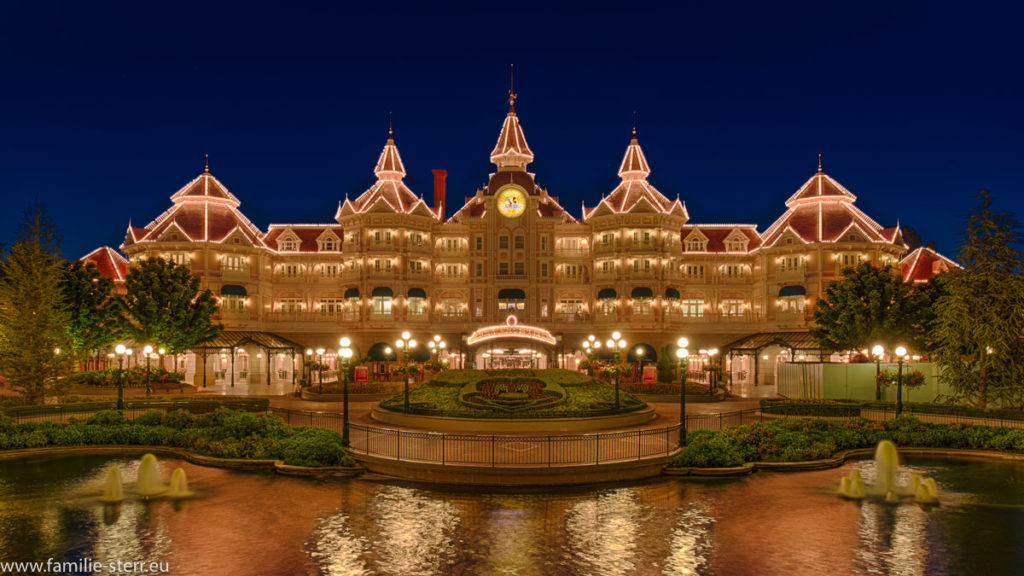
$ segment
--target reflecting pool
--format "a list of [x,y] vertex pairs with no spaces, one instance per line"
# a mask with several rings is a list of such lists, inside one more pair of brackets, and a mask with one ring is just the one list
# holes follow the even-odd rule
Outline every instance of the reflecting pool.
[[[175,467],[185,468],[193,498],[179,501],[130,497],[139,466],[139,457],[80,456],[41,460],[9,461],[0,466],[0,561],[90,560],[94,562],[163,562],[174,575],[239,574],[414,575],[657,575],[982,574],[986,576],[1024,573],[1024,463],[904,458],[903,474],[918,473],[936,478],[942,498],[940,507],[847,501],[835,496],[838,479],[856,467],[868,481],[874,473],[872,460],[854,462],[838,469],[804,473],[762,473],[734,480],[661,479],[639,484],[507,491],[407,484],[378,477],[315,480],[202,467],[171,458],[159,460],[166,481]],[[100,502],[109,465],[120,465],[128,498],[117,506]]]

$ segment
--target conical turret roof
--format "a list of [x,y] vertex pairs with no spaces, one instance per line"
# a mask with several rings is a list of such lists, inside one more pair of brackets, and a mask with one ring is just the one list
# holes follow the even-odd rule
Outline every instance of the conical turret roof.
[[523,169],[533,161],[534,156],[527,143],[516,113],[514,109],[514,105],[510,102],[509,110],[503,125],[495,147],[492,151],[490,156],[491,162],[498,166],[499,170],[508,169]]

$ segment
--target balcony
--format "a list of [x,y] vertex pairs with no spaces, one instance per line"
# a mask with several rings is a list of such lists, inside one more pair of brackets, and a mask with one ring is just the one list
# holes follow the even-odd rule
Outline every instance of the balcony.
[[468,319],[468,313],[465,311],[444,311],[437,315],[439,320],[444,321],[464,321]]
[[562,248],[556,250],[556,257],[563,258],[585,258],[589,257],[589,250],[584,248],[570,248],[560,249]]
[[274,312],[269,312],[264,315],[264,320],[272,322],[337,322],[343,319],[344,315],[340,312],[330,313],[324,313],[313,311],[301,311],[295,312],[278,311]]
[[613,243],[606,244],[599,242],[594,245],[593,249],[595,255],[611,255],[615,253],[615,244]]
[[500,274],[495,275],[497,280],[528,280],[529,276],[525,274]]
[[398,250],[398,246],[396,242],[382,242],[378,243],[371,240],[365,244],[365,252],[394,252]]
[[560,312],[553,315],[551,319],[555,322],[566,323],[585,323],[590,321],[590,314],[582,312]]
[[374,279],[395,279],[397,275],[395,269],[386,270],[378,270],[372,269],[367,272],[367,278]]

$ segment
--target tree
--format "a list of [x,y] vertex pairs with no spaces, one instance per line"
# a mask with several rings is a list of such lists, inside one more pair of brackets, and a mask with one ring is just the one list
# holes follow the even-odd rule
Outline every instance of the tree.
[[216,301],[209,290],[200,290],[200,279],[192,275],[189,267],[158,258],[150,258],[129,269],[126,279],[126,293],[123,299],[125,333],[140,343],[149,343],[166,348],[170,354],[180,353],[209,341],[223,329],[222,325],[213,323],[212,316],[217,310]]
[[116,300],[112,297],[114,282],[101,274],[93,263],[84,264],[78,260],[65,270],[61,283],[64,307],[68,318],[69,350],[79,361],[90,353],[114,343],[119,333],[119,326]]
[[964,268],[947,271],[943,282],[946,292],[938,301],[936,313],[936,360],[940,366],[940,377],[950,385],[956,395],[985,409],[993,399],[1006,406],[1024,407],[1024,317],[1024,255],[1020,250],[1022,238],[1020,225],[1011,213],[993,211],[992,204],[996,198],[983,189],[978,195],[979,203],[964,216],[965,224],[958,256]]
[[825,297],[817,301],[814,313],[816,325],[809,331],[824,349],[832,351],[859,350],[881,343],[890,346],[905,344],[917,351],[926,351],[930,345],[928,333],[933,316],[931,309],[938,288],[915,286],[904,282],[892,266],[876,267],[867,262],[844,270],[842,279],[829,285],[825,291]]
[[675,351],[671,345],[665,345],[662,349],[658,357],[657,364],[657,376],[659,382],[674,382],[674,374],[675,363],[672,359],[676,358]]
[[0,269],[0,371],[9,387],[27,396],[32,404],[44,403],[47,388],[67,373],[70,363],[70,356],[62,351],[68,350],[67,318],[60,284],[67,264],[59,255],[59,237],[42,204],[36,203],[27,209],[16,241],[5,256]]

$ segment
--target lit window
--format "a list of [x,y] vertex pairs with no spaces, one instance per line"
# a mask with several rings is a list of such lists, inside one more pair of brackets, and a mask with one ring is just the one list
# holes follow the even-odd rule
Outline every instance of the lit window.
[[704,239],[698,237],[694,237],[687,240],[686,244],[686,248],[688,252],[702,252],[706,251],[706,243]]
[[704,299],[685,299],[680,301],[681,309],[682,317],[699,318],[704,316]]

